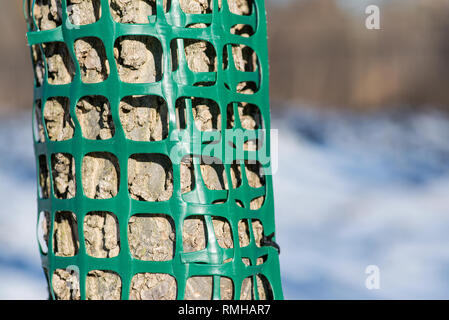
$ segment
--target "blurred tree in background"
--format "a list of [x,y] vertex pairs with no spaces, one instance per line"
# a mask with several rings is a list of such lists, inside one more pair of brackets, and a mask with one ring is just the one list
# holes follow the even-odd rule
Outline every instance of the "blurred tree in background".
[[381,7],[381,30],[366,30],[364,8],[358,11],[347,10],[341,4],[352,0],[306,0],[304,1],[291,1],[285,4],[271,6],[269,14],[272,98],[276,100],[290,100],[315,105],[326,105],[355,108],[364,110],[398,106],[409,106],[413,107],[430,105],[440,107],[449,104],[449,92],[447,88],[449,81],[449,46],[447,40],[449,36],[449,1],[441,0],[400,0],[384,1]]
[[[271,66],[271,91],[275,109],[285,101],[321,106],[347,107],[359,110],[370,110],[400,106],[415,107],[443,107],[449,105],[449,42],[449,0],[399,0],[383,1],[381,8],[381,31],[366,30],[364,10],[351,10],[341,4],[352,3],[359,0],[301,0],[281,1],[273,0],[268,2]],[[0,115],[18,110],[31,108],[32,96],[32,77],[21,8],[21,1],[3,1],[0,13],[0,58],[2,62],[0,77]]]
[[0,14],[0,59],[1,63],[0,68],[0,116],[9,113],[15,112],[21,109],[26,109],[31,110],[33,98],[33,78],[29,52],[25,35],[26,31],[22,9],[22,1],[2,0]]

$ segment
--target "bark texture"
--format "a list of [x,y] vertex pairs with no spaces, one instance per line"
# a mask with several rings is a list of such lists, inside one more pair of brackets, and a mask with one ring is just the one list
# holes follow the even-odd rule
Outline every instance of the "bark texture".
[[[136,215],[131,218],[128,225],[128,243],[120,243],[115,212],[90,212],[83,221],[77,221],[72,212],[61,212],[56,215],[54,227],[54,249],[56,255],[67,257],[75,255],[79,247],[77,224],[82,223],[87,253],[92,256],[102,258],[118,256],[121,247],[128,245],[134,258],[151,261],[165,261],[173,259],[175,240],[173,221],[167,215]],[[116,63],[121,80],[130,83],[148,83],[158,81],[162,78],[162,47],[156,38],[145,36],[127,36],[117,39],[114,49],[114,61],[107,61],[103,44],[99,38],[83,38],[76,41],[74,47],[83,82],[95,83],[104,81],[110,73],[109,63]],[[159,141],[168,137],[168,113],[166,103],[161,98],[150,96],[129,96],[121,101],[119,109],[120,122],[128,139],[139,141]],[[158,155],[140,154],[130,158],[128,164],[128,190],[132,198],[141,201],[167,201],[173,194],[173,171],[170,159]],[[116,156],[103,152],[87,154],[83,159],[81,180],[84,194],[91,199],[106,199],[114,197],[118,191],[120,172]],[[102,140],[113,137],[115,130],[108,100],[100,95],[81,98],[76,107],[76,115],[84,138]],[[56,97],[48,100],[43,107],[43,120],[40,113],[42,102],[37,102],[36,124],[40,142],[45,140],[44,127],[51,141],[64,141],[74,136],[74,124],[69,112],[69,102],[63,98]],[[69,200],[76,192],[74,161],[72,155],[60,153],[52,156],[50,169],[44,156],[39,159],[39,172],[41,192],[45,198],[50,194],[49,169],[53,173],[55,197]],[[43,55],[48,62],[48,81],[53,84],[64,84],[72,81],[75,69],[64,43],[48,43],[41,48],[33,47],[33,63],[38,86],[43,80]],[[169,275],[144,273],[132,277],[130,299],[176,299],[176,280]],[[122,23],[148,23],[150,16],[155,14],[155,0],[110,0],[110,9],[115,21]],[[95,270],[88,273],[86,285],[88,299],[119,299],[122,285],[120,277],[111,271]],[[217,53],[211,44],[205,41],[184,39],[184,50],[189,68],[195,72],[212,72],[217,70]],[[234,245],[229,221],[214,216],[212,225],[221,248],[249,245],[249,227],[253,228],[258,246],[264,230],[259,220],[253,221],[251,227],[246,220],[239,223],[239,243]],[[217,103],[207,99],[193,99],[193,115],[195,124],[200,131],[221,130],[221,116]],[[199,216],[186,219],[183,228],[183,248],[186,253],[205,249],[207,237],[204,218]],[[68,0],[69,19],[73,24],[82,25],[93,23],[101,17],[99,0]],[[59,0],[37,0],[34,12],[39,30],[49,30],[61,24],[61,8]],[[74,274],[66,270],[58,270],[51,276],[56,299],[80,299],[78,288],[67,284],[74,282]],[[233,115],[232,108],[228,108],[228,127],[232,127],[237,116],[245,129],[255,129],[263,126],[258,107],[240,102],[237,115]],[[222,165],[201,164],[200,170],[207,187],[212,190],[224,190],[230,188]],[[211,299],[213,283],[210,276],[188,278],[185,299]],[[232,51],[237,70],[252,71],[257,68],[257,58],[252,49],[234,44]],[[185,157],[181,165],[181,187],[183,194],[195,188],[191,157]],[[181,9],[187,13],[211,13],[211,0],[181,0]],[[246,164],[245,170],[250,186],[257,188],[265,184],[258,165]],[[251,12],[250,0],[227,0],[234,14],[246,15]],[[228,278],[222,277],[220,283],[222,299],[232,299],[234,283]],[[249,277],[242,285],[242,299],[252,299],[254,285]],[[231,185],[236,188],[241,182],[241,169],[237,162],[232,168]],[[251,29],[243,24],[232,27],[231,32],[245,36],[251,36]],[[242,93],[253,94],[257,89],[250,83],[241,83],[236,89]],[[264,197],[251,201],[251,209],[258,209],[263,203]],[[259,285],[260,298],[267,298],[265,287]],[[48,239],[48,221],[44,220],[46,233],[43,239]],[[194,24],[190,28],[205,28],[205,24]],[[242,262],[249,265],[249,260],[245,257]],[[258,276],[256,280],[262,284],[264,280]],[[244,147],[256,148],[254,143]],[[261,257],[256,263],[264,263]]]

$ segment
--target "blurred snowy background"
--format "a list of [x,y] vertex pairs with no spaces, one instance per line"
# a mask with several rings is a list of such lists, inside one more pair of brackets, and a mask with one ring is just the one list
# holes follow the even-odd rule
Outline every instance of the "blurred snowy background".
[[[370,116],[303,108],[297,108],[276,120],[273,126],[279,129],[279,172],[274,176],[278,239],[282,249],[281,264],[285,294],[288,299],[367,299],[372,298],[393,299],[412,299],[449,298],[449,117],[439,113],[419,113],[407,116],[384,113]],[[365,268],[369,265],[378,265],[381,273],[381,289],[369,291],[365,286]]]
[[[286,299],[296,299],[425,298],[449,298],[449,118],[443,113],[419,113],[407,116],[393,114],[359,115],[297,106],[274,116],[273,127],[279,129],[279,170],[274,177],[278,241],[282,248],[281,263],[283,282]],[[35,234],[36,211],[35,196],[35,168],[32,147],[29,114],[0,119],[0,298],[46,298],[45,281],[41,270]],[[378,265],[381,272],[381,289],[369,291],[365,286],[365,268],[369,265]]]
[[[359,0],[286,0],[269,2],[277,4],[269,9],[273,110],[272,127],[279,130],[279,169],[274,178],[278,241],[282,249],[281,267],[285,298],[290,299],[426,299],[449,298],[449,103],[449,46],[449,2],[445,0],[399,0],[362,2],[382,4],[383,30],[369,33],[364,28],[364,8]],[[0,149],[0,299],[43,299],[47,297],[45,279],[41,270],[35,233],[36,213],[36,188],[31,126],[32,76],[20,12],[20,1],[3,0],[0,15]],[[377,265],[380,269],[380,290],[368,290],[365,286],[367,265]]]

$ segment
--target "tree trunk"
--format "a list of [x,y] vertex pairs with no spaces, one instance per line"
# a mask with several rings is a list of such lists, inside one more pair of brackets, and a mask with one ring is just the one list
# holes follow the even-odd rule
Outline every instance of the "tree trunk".
[[[132,255],[140,260],[163,261],[172,259],[175,242],[174,230],[171,219],[164,215],[138,215],[131,217],[128,227],[128,243],[120,243],[117,218],[111,212],[91,212],[80,222],[72,212],[57,212],[54,223],[53,245],[56,256],[70,257],[76,254],[80,245],[77,233],[79,223],[83,224],[86,251],[89,255],[100,258],[116,257],[121,247],[129,245]],[[128,139],[143,141],[158,141],[168,137],[167,105],[162,99],[152,96],[130,96],[122,100],[119,107],[120,123],[113,123],[108,100],[101,96],[87,96],[78,102],[75,113],[84,137],[88,139],[109,139],[115,134],[115,126],[121,125]],[[104,81],[109,75],[111,63],[116,63],[121,81],[138,83],[160,81],[162,66],[158,64],[162,48],[147,36],[130,36],[118,38],[114,49],[115,61],[107,61],[104,46],[98,38],[83,38],[76,41],[74,47],[83,82],[94,83]],[[173,175],[165,158],[137,155],[130,158],[128,165],[128,185],[131,198],[146,201],[165,201],[173,194]],[[114,197],[118,191],[119,168],[115,156],[106,152],[89,153],[82,162],[82,186],[86,198],[105,199]],[[62,141],[72,138],[75,129],[74,120],[70,117],[68,100],[63,98],[51,98],[44,104],[36,102],[38,137],[41,142],[45,142],[44,125],[51,141]],[[43,56],[47,59],[49,84],[62,84],[71,82],[76,70],[67,50],[61,43],[42,44],[43,52],[36,46],[31,47],[37,84],[42,84],[44,73]],[[49,171],[53,176],[55,197],[67,200],[75,196],[76,185],[74,161],[70,154],[58,153],[50,158],[51,168],[46,168],[46,158],[39,159],[41,192],[44,197],[50,193]],[[176,280],[169,275],[145,273],[135,275],[131,282],[130,299],[176,299]],[[155,14],[156,0],[110,0],[113,19],[122,23],[149,23],[148,17]],[[96,270],[89,272],[86,282],[87,299],[120,299],[121,281],[120,276],[110,271]],[[217,70],[216,52],[207,41],[183,40],[188,67],[194,72],[207,72]],[[186,219],[183,229],[183,243],[184,253],[205,249],[207,236],[204,218],[200,216]],[[93,23],[102,15],[98,0],[67,0],[70,21],[78,26]],[[203,131],[221,128],[220,112],[209,99],[193,99],[193,114],[196,126]],[[61,24],[61,5],[59,0],[37,0],[33,12],[39,30],[49,30]],[[239,244],[234,244],[229,223],[221,218],[213,218],[213,227],[220,246],[227,248],[249,244],[249,225],[244,222],[239,224]],[[74,281],[74,275],[67,270],[59,269],[51,276],[55,298],[60,299],[80,299],[79,289],[66,285]],[[188,278],[184,299],[212,299],[212,275]],[[222,170],[218,166],[201,164],[201,173],[207,187],[213,190],[222,190],[230,187]],[[244,71],[253,71],[258,60],[254,53],[243,46],[233,46],[232,51],[237,69]],[[238,108],[243,128],[254,129],[260,125],[260,112],[243,103]],[[182,11],[197,14],[211,12],[211,0],[180,0]],[[192,159],[186,156],[181,165],[181,187],[183,194],[193,189]],[[245,166],[250,186],[261,187],[264,181],[256,165]],[[251,0],[228,0],[231,11],[237,14],[249,14]],[[222,276],[220,283],[222,299],[233,299],[233,282]],[[249,277],[242,284],[241,299],[252,299],[254,285]],[[264,227],[257,220],[251,224],[259,247]],[[241,177],[240,166],[233,165],[231,186],[239,185]],[[47,212],[42,222],[45,238],[48,242],[50,226],[49,216]],[[232,32],[245,36],[250,36],[247,26],[236,25]],[[244,83],[237,88],[239,92],[255,93],[251,85]],[[262,279],[257,277],[260,298],[267,298]],[[264,201],[263,197],[251,201],[251,210],[261,207]],[[188,27],[201,28],[206,25],[196,24]],[[44,107],[43,120],[39,112]],[[250,261],[244,257],[244,263],[248,265]],[[230,126],[235,115],[231,115]]]

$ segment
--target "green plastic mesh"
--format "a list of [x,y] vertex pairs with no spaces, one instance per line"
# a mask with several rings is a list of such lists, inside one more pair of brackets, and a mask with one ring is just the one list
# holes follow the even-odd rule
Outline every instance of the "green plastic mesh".
[[[41,194],[38,199],[38,211],[50,213],[49,235],[53,234],[55,214],[61,211],[74,213],[78,222],[79,251],[72,257],[55,256],[52,236],[48,237],[48,252],[40,249],[43,267],[46,273],[51,294],[54,298],[51,280],[55,270],[76,266],[79,270],[81,300],[86,298],[86,276],[92,270],[108,270],[117,273],[121,279],[121,299],[129,299],[131,278],[138,273],[159,273],[173,275],[177,284],[177,299],[184,299],[187,279],[193,276],[213,276],[213,299],[220,299],[220,278],[225,277],[232,279],[234,286],[234,299],[240,299],[241,283],[250,276],[257,287],[256,275],[262,275],[270,283],[273,299],[283,299],[278,254],[275,244],[274,210],[270,155],[270,125],[267,42],[265,6],[263,0],[253,1],[251,15],[237,15],[230,12],[227,1],[223,1],[220,9],[217,0],[214,0],[211,14],[187,14],[182,11],[178,1],[172,1],[168,12],[164,12],[163,1],[157,0],[156,13],[147,24],[122,24],[114,21],[110,11],[108,0],[101,0],[101,17],[96,23],[80,26],[71,24],[67,12],[67,2],[62,0],[62,24],[48,31],[38,31],[29,3],[24,5],[26,15],[34,24],[27,34],[29,45],[40,45],[50,42],[64,42],[75,65],[75,73],[70,84],[53,85],[48,82],[48,64],[45,62],[45,74],[42,85],[34,87],[35,101],[41,101],[42,107],[50,97],[67,97],[70,103],[70,116],[74,126],[73,138],[65,141],[51,141],[44,125],[45,142],[40,142],[35,133],[35,152],[37,166],[51,168],[52,155],[59,153],[70,154],[75,162],[76,194],[71,199],[61,199],[55,196],[53,177],[49,169],[50,189],[47,198]],[[153,83],[124,83],[120,79],[114,57],[114,45],[118,37],[143,34],[159,40],[162,50],[162,79]],[[167,138],[160,141],[143,142],[127,139],[119,119],[119,103],[125,97],[135,95],[157,95],[167,102],[169,127]],[[168,261],[145,261],[137,259],[131,254],[128,242],[128,222],[133,215],[144,214],[166,214],[174,222],[175,238],[174,258]],[[127,180],[129,158],[136,154],[158,154],[170,157],[173,173],[173,193],[169,200],[157,202],[139,201],[130,197]],[[119,169],[119,185],[117,195],[109,199],[92,199],[85,196],[82,185],[82,163],[85,155],[93,152],[106,152],[116,156]],[[87,255],[82,222],[88,213],[97,211],[114,213],[118,220],[120,239],[120,253],[113,258],[97,258]],[[116,133],[111,138],[103,140],[89,140],[84,137],[76,113],[76,105],[79,99],[88,95],[105,96],[109,102]],[[85,37],[96,37],[102,40],[110,66],[110,75],[101,83],[83,83],[74,49],[74,41]],[[170,48],[173,41],[177,42],[182,53],[182,39],[205,40],[214,46],[217,57],[217,71],[200,73],[191,71],[183,54],[179,54],[178,68],[174,71]],[[187,116],[185,128],[179,129],[176,116],[176,101],[183,96],[210,99],[219,106],[223,131],[201,132],[194,124],[191,98],[184,99]],[[237,188],[231,185],[225,190],[211,190],[206,187],[201,174],[199,155],[206,155],[223,160],[227,181],[231,181],[231,164],[237,160],[242,167],[242,182]],[[207,232],[207,247],[198,252],[183,252],[182,229],[184,220],[191,216],[204,216]],[[238,104],[244,102],[258,106],[264,125],[249,134],[236,116],[232,129],[228,127],[228,105],[237,114]],[[248,45],[258,56],[257,70],[250,72],[238,71],[232,60],[232,45]],[[240,220],[260,221],[264,229],[264,240],[261,246],[256,245],[254,233],[250,227],[250,245],[239,247],[238,225]],[[234,247],[226,249],[219,247],[212,224],[212,217],[223,217],[231,226]],[[193,155],[195,189],[182,195],[180,183],[180,158]],[[263,165],[265,185],[255,189],[249,185],[244,168],[244,161],[259,161]],[[239,23],[251,26],[254,32],[249,38],[230,33],[231,28]],[[237,93],[236,86],[244,81],[254,83],[258,90],[253,94]],[[244,144],[256,136],[260,148],[254,151],[244,150]],[[265,196],[264,204],[257,210],[250,210],[250,200]],[[206,23],[207,28],[186,28],[193,23]],[[35,105],[34,109],[43,117],[44,110]],[[244,264],[241,258],[249,258],[250,265]],[[259,257],[265,257],[262,264],[256,263]],[[259,299],[258,290],[254,290],[254,298]],[[225,59],[229,60],[226,67],[222,67]],[[210,83],[206,86],[198,86],[197,83]]]

